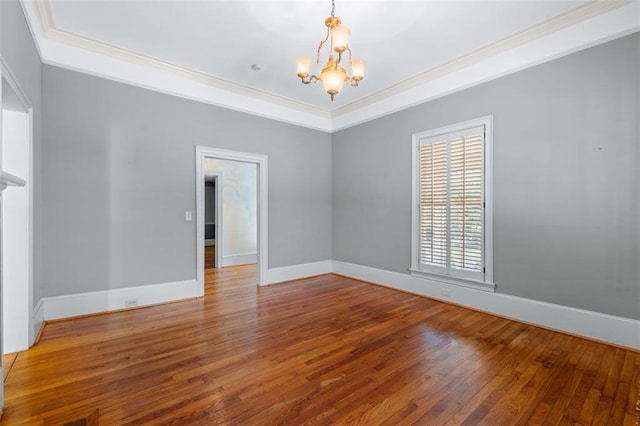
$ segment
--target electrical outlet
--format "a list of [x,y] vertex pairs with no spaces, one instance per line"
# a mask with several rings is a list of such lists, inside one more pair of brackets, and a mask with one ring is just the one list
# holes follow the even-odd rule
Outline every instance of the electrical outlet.
[[136,299],[127,299],[129,300],[125,300],[125,307],[134,307],[138,305],[138,300]]
[[441,288],[441,295],[445,297],[449,297],[449,299],[452,295],[452,294],[451,290],[445,288]]

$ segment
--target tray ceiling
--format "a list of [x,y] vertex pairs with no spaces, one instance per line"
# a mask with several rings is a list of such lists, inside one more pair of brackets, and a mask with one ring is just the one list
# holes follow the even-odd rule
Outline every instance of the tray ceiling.
[[[336,14],[352,31],[350,44],[355,58],[365,59],[369,65],[359,88],[345,87],[332,103],[320,84],[302,85],[296,75],[294,58],[300,55],[313,56],[325,32],[324,20],[330,13],[331,1],[74,1],[47,0],[37,3],[23,3],[38,42],[44,62],[90,72],[136,84],[117,72],[114,65],[97,71],[84,64],[91,55],[105,55],[136,66],[150,66],[241,96],[254,99],[259,108],[273,104],[285,112],[291,109],[320,119],[316,127],[331,131],[336,128],[335,118],[364,110],[389,98],[392,111],[402,108],[402,104],[393,98],[438,79],[521,47],[629,4],[621,2],[553,1],[336,1]],[[637,30],[639,23],[619,27],[619,33]],[[175,87],[167,87],[166,92],[180,95]],[[408,96],[406,105],[421,101]],[[593,42],[593,35],[587,34],[592,38],[581,41],[583,45]],[[364,115],[372,117],[381,112],[369,112]],[[254,64],[260,65],[259,72],[252,69]],[[547,56],[558,56],[558,52],[550,52]],[[295,113],[289,121],[297,123]],[[148,88],[161,83],[149,82]],[[505,72],[496,67],[496,75]],[[229,107],[242,110],[242,105]]]

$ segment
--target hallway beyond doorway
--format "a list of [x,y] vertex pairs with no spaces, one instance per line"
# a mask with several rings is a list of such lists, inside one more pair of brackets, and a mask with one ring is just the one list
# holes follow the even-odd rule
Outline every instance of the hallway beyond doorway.
[[215,246],[205,246],[205,262],[204,260],[205,269],[214,268],[215,268],[215,256],[216,252],[215,250]]
[[230,288],[238,285],[243,286],[250,282],[257,282],[257,264],[249,264],[219,268],[215,268],[215,246],[205,246],[205,294],[208,295],[214,294],[215,290],[220,288],[220,286],[225,286],[225,288]]

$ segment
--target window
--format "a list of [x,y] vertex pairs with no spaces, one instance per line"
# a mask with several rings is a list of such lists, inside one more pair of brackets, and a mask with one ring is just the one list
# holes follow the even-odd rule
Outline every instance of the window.
[[413,274],[451,283],[490,290],[494,289],[492,272],[491,203],[491,151],[492,117],[479,119],[413,135],[412,236],[412,255],[411,270]]

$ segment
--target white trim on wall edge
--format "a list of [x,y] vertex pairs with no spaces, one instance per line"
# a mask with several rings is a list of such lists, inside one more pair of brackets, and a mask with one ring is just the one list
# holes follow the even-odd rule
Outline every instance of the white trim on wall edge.
[[267,278],[266,283],[267,285],[272,284],[319,275],[327,274],[333,272],[332,260],[327,260],[323,261],[295,265],[275,268],[271,268],[267,270]]
[[[637,17],[640,10],[640,2],[602,2],[587,3],[585,7],[601,8],[603,14],[597,14],[589,19],[570,24],[545,36],[537,37],[522,37],[518,34],[493,46],[489,46],[475,58],[473,53],[461,57],[414,78],[410,79],[332,111],[331,118],[332,133],[389,115],[466,89],[511,74],[635,33],[640,29],[640,23]],[[503,51],[501,45],[511,39],[515,43],[510,49]]]
[[57,28],[48,14],[48,2],[20,1],[42,62],[48,64],[196,101],[327,132],[335,132],[493,79],[638,31],[638,19],[639,1],[601,1],[591,0],[567,12],[414,77],[331,111],[280,96],[237,84],[200,72],[142,55]]
[[223,267],[240,265],[257,263],[257,252],[247,253],[242,254],[232,255],[223,256],[222,263]]
[[[497,293],[493,293],[451,285],[375,268],[338,261],[322,261],[268,269],[266,284],[272,284],[325,274],[332,273],[435,299],[460,305],[555,330],[635,349],[640,349],[640,321],[586,310]],[[34,335],[37,335],[43,321],[124,309],[125,300],[138,299],[138,307],[197,297],[197,285],[195,279],[159,284],[43,298],[35,305],[33,318]],[[443,292],[451,295],[446,297]]]
[[125,309],[125,300],[137,299],[137,307],[145,306],[193,298],[197,297],[197,287],[196,280],[180,281],[116,289],[42,298],[40,302],[41,308],[35,308],[43,313],[39,316],[46,321],[57,319]]
[[[96,314],[116,310],[125,309],[125,300],[137,299],[139,307],[193,298],[197,298],[197,280],[186,280],[173,282],[75,294],[41,298],[35,308],[33,316],[34,324],[34,335],[37,335],[43,322],[48,320],[52,320],[82,315]],[[332,273],[332,260],[267,269],[267,284],[282,282],[318,275]]]
[[20,2],[42,63],[162,93],[283,122],[328,132],[331,125],[330,111],[276,94],[258,90],[195,70],[153,58],[107,44],[90,38],[53,27],[50,19],[42,20],[43,11],[38,10],[46,3],[20,0]]
[[[26,176],[27,197],[26,201],[27,227],[25,236],[27,240],[27,265],[28,271],[27,275],[28,295],[28,300],[22,301],[28,304],[26,332],[28,333],[27,339],[28,347],[32,347],[36,336],[32,332],[36,326],[32,321],[34,317],[33,306],[33,273],[34,241],[33,237],[34,221],[33,217],[34,195],[34,167],[33,163],[34,141],[34,110],[29,98],[18,81],[11,68],[3,56],[0,54],[0,80],[4,80],[10,87],[17,96],[27,115],[27,165]],[[2,145],[2,136],[0,133],[0,148]],[[2,398],[0,398],[0,412],[1,410]],[[21,186],[25,186],[23,181]]]
[[[408,275],[355,264],[333,261],[333,272],[340,275],[431,298],[457,304],[520,321],[605,342],[640,350],[640,321],[581,309],[544,302],[498,293],[494,293],[445,284]],[[446,298],[443,293],[451,294]]]

